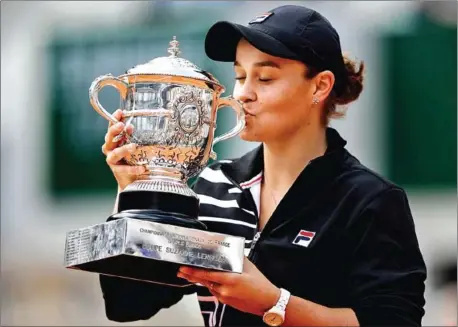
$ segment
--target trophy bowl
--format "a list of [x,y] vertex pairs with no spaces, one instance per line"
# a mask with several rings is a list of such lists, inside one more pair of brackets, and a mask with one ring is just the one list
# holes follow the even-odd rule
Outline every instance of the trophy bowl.
[[[164,192],[196,197],[194,193],[187,185],[187,180],[201,172],[211,158],[216,159],[216,155],[213,151],[213,146],[217,143],[235,136],[241,132],[245,125],[245,118],[241,103],[231,97],[220,97],[225,89],[210,73],[206,72],[187,60],[179,57],[178,41],[174,37],[168,50],[171,56],[156,58],[145,64],[136,66],[123,75],[115,77],[110,74],[97,78],[92,84],[89,91],[91,104],[98,113],[114,124],[119,122],[102,107],[98,99],[98,92],[107,85],[115,87],[121,95],[123,115],[127,124],[133,125],[133,133],[128,137],[125,132],[118,136],[115,141],[124,138],[127,143],[135,143],[137,147],[134,153],[126,160],[129,165],[145,166],[147,172],[126,188],[124,192],[144,190]],[[214,139],[216,124],[217,110],[228,105],[236,111],[237,121],[235,128]]]
[[[144,64],[137,65],[118,77],[108,74],[95,79],[89,89],[90,104],[98,113],[112,123],[119,123],[99,102],[98,92],[106,86],[112,86],[119,91],[125,126],[132,125],[133,133],[122,132],[113,140],[121,144],[136,143],[136,149],[124,162],[129,165],[144,166],[146,171],[119,193],[117,212],[110,216],[105,223],[67,232],[65,263],[67,268],[77,269],[176,286],[186,286],[190,283],[176,277],[176,272],[180,265],[191,265],[232,272],[242,272],[244,238],[209,232],[205,224],[197,219],[199,214],[199,196],[187,185],[188,179],[202,172],[210,158],[217,159],[212,147],[217,143],[235,136],[245,128],[245,117],[241,103],[231,97],[220,97],[225,90],[215,77],[180,56],[178,42],[174,36],[168,49],[169,56],[156,58]],[[217,111],[224,107],[232,107],[236,114],[237,120],[234,128],[215,139]]]

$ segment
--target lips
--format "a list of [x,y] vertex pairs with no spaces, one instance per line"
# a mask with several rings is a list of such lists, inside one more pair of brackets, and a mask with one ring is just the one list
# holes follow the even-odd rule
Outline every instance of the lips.
[[245,115],[255,116],[254,112],[251,110],[244,107],[243,108],[243,109],[245,113]]

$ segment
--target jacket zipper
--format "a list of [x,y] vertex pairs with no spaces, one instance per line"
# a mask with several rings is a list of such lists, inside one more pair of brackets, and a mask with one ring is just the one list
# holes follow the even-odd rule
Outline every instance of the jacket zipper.
[[232,184],[242,191],[242,194],[251,202],[252,206],[255,210],[254,210],[256,221],[256,226],[255,230],[256,230],[250,249],[249,253],[247,257],[253,262],[252,260],[254,252],[255,247],[261,235],[261,233],[259,230],[259,216],[258,214],[256,205],[252,196],[247,194],[245,189],[244,189],[236,182],[222,170],[221,171]]
[[[250,248],[249,258],[254,264],[257,257],[256,246],[256,244],[260,242],[261,237],[265,235],[265,231],[267,226],[270,226],[272,219],[273,214],[266,223],[262,231],[259,231],[258,220],[257,223],[257,232],[255,236],[256,242],[254,239],[253,241],[251,249]],[[310,166],[313,162],[314,163],[318,158],[312,160],[307,164],[306,168]],[[275,209],[273,213],[276,213],[274,212],[278,209]],[[258,219],[259,221],[259,216]]]
[[262,231],[259,231],[259,216],[258,214],[256,205],[252,196],[247,194],[245,189],[244,189],[236,182],[222,170],[221,169],[222,172],[228,179],[231,183],[242,191],[242,194],[250,200],[252,205],[256,210],[253,212],[255,212],[256,222],[256,230],[252,243],[250,247],[250,251],[247,257],[254,264],[257,257],[257,250],[256,246],[259,242],[262,236],[264,236],[266,228],[270,223],[271,225],[271,218],[268,220]]
[[257,230],[255,235],[254,236],[250,249],[249,256],[248,254],[249,259],[251,257],[255,247],[259,238],[261,233],[258,229],[258,225],[256,229]]
[[[259,242],[262,236],[264,236],[266,228],[271,223],[272,217],[270,217],[262,231],[259,231],[259,216],[257,210],[255,210],[256,224],[256,232],[253,239],[248,256],[248,259],[254,264],[257,257],[256,246]],[[246,194],[245,190],[236,182],[222,170],[221,171],[228,179],[233,185],[240,189],[245,196],[250,200],[254,208],[256,208],[256,205],[252,196]],[[316,162],[319,158],[315,158],[308,163],[306,167],[309,167],[312,163]]]

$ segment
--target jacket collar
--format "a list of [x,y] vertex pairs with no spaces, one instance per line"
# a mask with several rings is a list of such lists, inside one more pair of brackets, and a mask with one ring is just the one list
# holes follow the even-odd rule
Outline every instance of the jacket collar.
[[[337,131],[331,128],[327,128],[326,135],[328,146],[325,154],[312,160],[301,172],[275,210],[264,229],[263,233],[271,233],[281,228],[297,217],[301,217],[301,213],[324,194],[329,188],[344,168],[347,151],[345,149],[346,141],[341,138]],[[227,164],[221,165],[221,170],[235,182],[239,184],[251,180],[263,170],[263,150],[262,145],[248,153],[239,159]]]
[[[263,156],[263,145],[261,145],[252,150],[241,157],[228,163],[221,164],[221,170],[224,172],[238,184],[244,183],[251,180],[260,174],[264,167]],[[328,145],[325,154],[311,161],[307,167],[318,166],[323,173],[329,172],[329,169],[333,169],[337,165],[342,162],[342,155],[344,151],[344,148],[347,143],[339,134],[335,129],[328,127],[326,131],[326,137]]]

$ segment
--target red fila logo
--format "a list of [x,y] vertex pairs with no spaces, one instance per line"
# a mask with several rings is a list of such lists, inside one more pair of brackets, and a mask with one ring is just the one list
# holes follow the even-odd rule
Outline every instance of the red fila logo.
[[293,241],[292,243],[298,245],[306,247],[310,246],[309,245],[312,241],[316,233],[314,232],[303,230],[301,230]]

